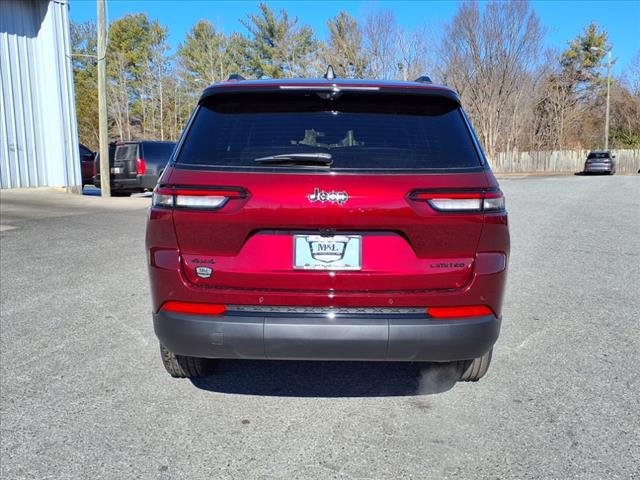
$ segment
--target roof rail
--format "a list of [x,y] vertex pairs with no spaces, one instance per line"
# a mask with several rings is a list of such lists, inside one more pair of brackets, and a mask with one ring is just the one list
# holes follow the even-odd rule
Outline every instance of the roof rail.
[[429,76],[425,75],[423,75],[414,80],[415,82],[426,83],[433,83]]
[[328,80],[334,80],[336,77],[334,70],[332,66],[333,65],[328,65],[324,78]]
[[234,74],[230,74],[227,80],[228,81],[237,81],[246,80],[243,76],[237,73],[232,73]]

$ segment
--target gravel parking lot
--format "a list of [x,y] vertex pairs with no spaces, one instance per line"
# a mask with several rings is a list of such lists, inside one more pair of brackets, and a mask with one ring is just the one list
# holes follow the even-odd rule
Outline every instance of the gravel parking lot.
[[423,364],[222,361],[217,374],[196,382],[171,379],[162,368],[152,327],[144,250],[144,228],[148,198],[116,198],[78,197],[50,190],[1,192],[1,478],[6,479],[39,478],[252,479],[344,478],[349,479],[640,478],[640,177],[557,177],[512,177],[502,180],[511,221],[512,253],[502,333],[487,377],[478,383],[452,385]]

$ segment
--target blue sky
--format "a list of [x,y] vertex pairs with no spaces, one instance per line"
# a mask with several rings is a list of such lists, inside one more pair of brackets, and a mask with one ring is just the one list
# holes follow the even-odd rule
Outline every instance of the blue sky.
[[[621,74],[640,47],[640,0],[534,0],[532,4],[546,29],[545,44],[549,47],[561,50],[593,20],[608,31],[610,42],[613,46],[613,55],[617,60],[613,74]],[[345,10],[358,19],[372,8],[392,9],[400,25],[410,28],[426,25],[436,43],[441,33],[443,25],[451,19],[457,9],[457,2],[437,0],[427,1],[370,1],[307,0],[303,1],[267,1],[271,8],[285,9],[293,16],[297,16],[300,22],[311,26],[320,38],[327,36],[326,20]],[[115,20],[128,13],[145,12],[151,18],[156,19],[169,28],[169,42],[174,50],[192,25],[202,18],[207,19],[226,33],[245,30],[238,20],[257,10],[258,1],[152,0],[107,0],[109,21]],[[70,0],[71,20],[80,22],[96,19],[96,0]]]

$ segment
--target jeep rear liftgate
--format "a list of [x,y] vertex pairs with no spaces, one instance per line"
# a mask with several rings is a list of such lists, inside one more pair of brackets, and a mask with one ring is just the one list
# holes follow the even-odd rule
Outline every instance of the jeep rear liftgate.
[[355,91],[298,91],[287,86],[286,90],[264,93],[226,93],[206,96],[200,104],[171,171],[157,192],[172,209],[183,274],[192,285],[207,288],[317,292],[366,292],[455,290],[470,282],[486,211],[501,210],[501,197],[493,180],[487,176],[458,103],[445,95],[404,95]]
[[[180,188],[173,216],[185,276],[196,286],[255,289],[362,291],[393,291],[458,289],[469,281],[483,223],[483,214],[480,208],[450,211],[437,210],[430,202],[439,202],[444,209],[449,196],[455,202],[471,202],[479,205],[479,198],[486,194],[484,173],[460,176],[350,176],[211,173],[205,171],[173,170],[171,184],[195,186],[191,189]],[[224,197],[224,203],[211,209],[203,208],[204,198]],[[234,189],[224,193],[224,185],[232,185]]]

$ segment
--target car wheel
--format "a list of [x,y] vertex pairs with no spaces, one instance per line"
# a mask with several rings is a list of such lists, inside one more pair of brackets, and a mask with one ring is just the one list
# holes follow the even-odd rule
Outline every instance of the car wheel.
[[471,360],[467,360],[455,362],[454,363],[458,369],[459,375],[459,381],[474,382],[479,380],[487,373],[492,357],[492,350],[491,350],[481,357]]
[[170,375],[175,378],[196,378],[205,376],[209,374],[213,371],[214,360],[203,358],[177,355],[169,351],[162,345],[160,345],[161,358],[165,368]]

